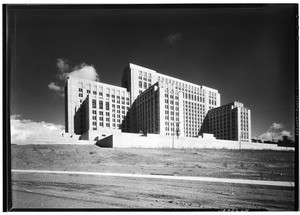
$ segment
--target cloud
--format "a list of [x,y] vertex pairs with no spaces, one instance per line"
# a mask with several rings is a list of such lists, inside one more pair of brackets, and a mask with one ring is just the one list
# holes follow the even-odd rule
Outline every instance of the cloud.
[[57,85],[57,83],[51,82],[48,86],[49,89],[55,91],[59,95],[63,97],[64,95],[64,87],[60,86]]
[[285,130],[281,132],[282,136],[286,136],[291,137],[291,133],[292,132],[288,131]]
[[36,122],[26,119],[21,119],[21,115],[12,115],[10,120],[11,126],[11,143],[19,143],[28,144],[32,143],[31,140],[42,137],[51,137],[60,136],[64,131],[64,126],[60,125],[56,125],[52,123],[47,123],[43,121],[41,122]]
[[281,137],[285,135],[291,138],[291,133],[290,131],[282,130],[285,126],[282,123],[278,123],[274,122],[270,127],[268,131],[262,134],[258,137],[258,139],[265,140],[272,140],[274,139],[275,141],[283,138]]
[[58,68],[58,73],[54,77],[58,80],[55,82],[51,82],[48,86],[49,89],[55,92],[59,95],[63,97],[64,95],[64,88],[65,82],[69,76],[78,77],[76,78],[81,78],[94,81],[99,81],[99,76],[95,69],[93,65],[88,65],[84,63],[82,63],[78,65],[72,66],[71,62],[66,59],[62,58],[58,58],[56,64],[57,70]]
[[48,88],[51,90],[57,91],[60,91],[61,89],[56,83],[52,82],[48,85]]
[[271,126],[270,128],[273,129],[278,130],[276,129],[281,129],[285,126],[281,123],[278,123],[274,122]]
[[60,58],[58,58],[57,61],[56,65],[60,71],[61,73],[65,73],[69,72],[70,68],[70,66],[68,62],[68,60]]
[[172,33],[174,34],[169,34],[167,38],[166,39],[166,40],[169,45],[173,45],[179,41],[182,37],[183,36],[179,33]]
[[59,73],[56,74],[55,77],[60,80],[65,81],[67,78],[72,69],[70,63],[67,59],[59,58],[58,57],[56,64],[57,68],[59,72]]
[[81,78],[94,81],[99,81],[99,77],[95,69],[92,65],[90,66],[83,63],[79,66],[76,66],[73,71],[68,75],[70,75],[74,77]]

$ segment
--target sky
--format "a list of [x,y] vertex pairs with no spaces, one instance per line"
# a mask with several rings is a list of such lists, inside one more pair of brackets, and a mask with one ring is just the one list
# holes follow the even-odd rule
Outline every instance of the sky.
[[155,70],[161,73],[197,84],[217,89],[221,95],[221,105],[236,101],[241,102],[252,111],[252,137],[266,139],[279,138],[283,135],[294,136],[296,90],[298,50],[296,37],[297,29],[297,5],[267,5],[225,5],[221,6],[201,5],[174,7],[170,6],[132,7],[93,6],[71,7],[24,7],[12,9],[9,37],[11,63],[10,80],[10,107],[11,123],[16,135],[26,128],[30,132],[30,124],[43,123],[45,129],[53,126],[62,131],[64,124],[64,94],[63,89],[66,76],[71,73],[79,75],[117,86],[121,86],[121,74],[126,65],[132,63]]

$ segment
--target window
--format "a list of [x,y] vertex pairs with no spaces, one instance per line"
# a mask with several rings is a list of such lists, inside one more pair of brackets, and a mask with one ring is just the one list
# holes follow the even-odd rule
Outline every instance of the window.
[[139,87],[142,88],[142,81],[139,81]]
[[83,92],[83,89],[81,88],[79,88],[79,92]]
[[99,101],[99,109],[103,109],[103,101]]
[[103,96],[103,93],[101,92],[98,93],[100,94],[98,95]]
[[83,97],[83,94],[81,93],[79,93],[79,97]]
[[147,83],[145,81],[144,83],[144,89],[148,88],[147,87]]
[[109,102],[106,102],[106,110],[109,110]]
[[96,91],[93,91],[93,94],[96,95],[97,94]]
[[96,108],[96,100],[94,98],[92,101],[92,108]]
[[101,111],[99,111],[99,115],[103,115],[103,112]]

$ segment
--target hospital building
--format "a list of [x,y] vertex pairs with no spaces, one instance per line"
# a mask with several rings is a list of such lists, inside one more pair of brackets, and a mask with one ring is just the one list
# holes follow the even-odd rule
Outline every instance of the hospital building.
[[[72,133],[81,135],[87,139],[102,135],[112,134],[116,132],[141,133],[148,133],[164,135],[176,135],[186,137],[197,137],[203,133],[212,133],[218,138],[224,138],[224,135],[219,135],[221,127],[216,124],[221,122],[216,120],[212,120],[220,106],[220,93],[215,89],[198,85],[176,78],[159,73],[154,70],[150,69],[130,63],[123,71],[121,79],[121,87],[69,76],[66,82],[65,91],[65,129],[67,133]],[[239,113],[248,113],[247,118],[244,117],[245,123],[234,125],[239,128],[240,127],[245,134],[242,140],[250,139],[250,110],[237,112]],[[233,139],[239,139],[241,135],[233,135],[241,132],[239,130],[229,129],[230,136],[227,129],[226,138]],[[242,104],[238,102],[237,106],[243,109]],[[237,118],[245,115],[237,115]]]

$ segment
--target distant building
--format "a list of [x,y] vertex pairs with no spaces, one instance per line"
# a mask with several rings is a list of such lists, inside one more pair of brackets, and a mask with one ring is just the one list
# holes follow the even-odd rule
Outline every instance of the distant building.
[[[219,108],[220,104],[220,95],[218,90],[203,86],[198,85],[158,73],[156,71],[132,64],[129,64],[123,72],[121,80],[122,87],[115,86],[98,82],[72,77],[68,77],[65,88],[65,128],[67,133],[83,134],[90,133],[104,133],[108,134],[116,132],[149,133],[168,135],[173,135],[177,134],[187,137],[197,137],[201,128],[206,129],[208,133],[214,132],[217,138],[238,139],[239,128],[245,133],[242,139],[250,138],[250,133],[245,131],[244,124],[233,123],[230,131],[230,135],[224,135],[226,128],[215,125],[211,127],[212,123],[218,122],[204,116],[213,115],[224,108]],[[247,112],[239,110],[242,108],[237,103],[231,103],[240,109],[230,111],[231,117],[234,117],[233,111],[237,111],[236,119],[245,115],[239,115]],[[250,129],[250,110],[249,112],[246,126]],[[203,126],[204,119],[209,120],[207,126]],[[216,129],[221,129],[218,133]],[[231,121],[236,118],[230,118]]]
[[213,134],[218,139],[243,141],[244,142],[251,142],[251,111],[247,108],[240,102],[232,102],[232,103],[218,107],[209,111],[208,112],[205,118],[201,128],[200,133],[209,133]]

